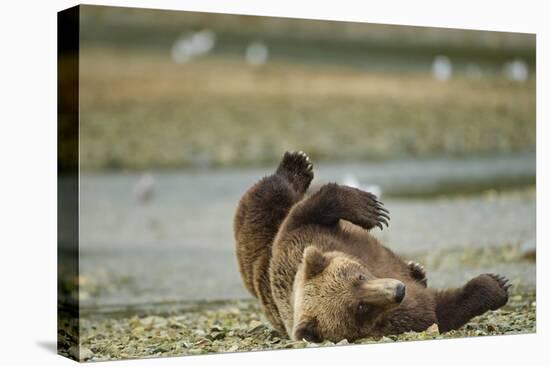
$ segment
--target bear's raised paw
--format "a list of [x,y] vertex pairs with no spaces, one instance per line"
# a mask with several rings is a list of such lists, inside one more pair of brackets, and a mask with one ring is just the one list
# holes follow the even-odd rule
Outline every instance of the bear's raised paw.
[[285,152],[281,161],[276,171],[276,174],[286,178],[296,191],[301,194],[305,193],[309,186],[313,178],[313,166],[310,159],[303,151],[293,152],[289,152]]

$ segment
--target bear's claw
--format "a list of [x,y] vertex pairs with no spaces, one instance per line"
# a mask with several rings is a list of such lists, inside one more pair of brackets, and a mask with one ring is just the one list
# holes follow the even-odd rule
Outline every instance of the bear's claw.
[[363,218],[364,218],[362,226],[367,229],[370,229],[376,226],[382,230],[383,230],[383,223],[388,227],[390,218],[389,216],[389,212],[378,199],[374,194],[367,192],[354,188],[348,188],[348,190],[352,190],[359,194],[366,205],[364,205],[364,211],[362,214]]
[[309,157],[303,151],[293,152],[286,151],[275,173],[286,178],[293,188],[301,194],[305,193],[313,178],[313,165]]
[[507,278],[503,276],[498,274],[490,273],[491,274],[486,274],[496,280],[499,285],[502,289],[508,293],[508,291],[511,286],[511,284]]
[[409,268],[410,271],[410,275],[417,281],[425,287],[427,287],[427,279],[425,270],[423,266],[418,263],[411,261],[410,260],[407,264]]

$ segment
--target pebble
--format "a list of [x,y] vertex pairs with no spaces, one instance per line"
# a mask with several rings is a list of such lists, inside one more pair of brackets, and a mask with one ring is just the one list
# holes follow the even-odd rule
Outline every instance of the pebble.
[[209,339],[214,340],[220,340],[225,338],[226,333],[222,331],[218,332],[214,332],[209,335]]
[[225,351],[227,352],[234,352],[238,350],[239,346],[236,344],[230,347],[230,348]]
[[157,316],[149,316],[141,319],[141,323],[144,325],[159,327],[163,327],[167,325],[168,321],[165,318]]
[[200,339],[200,340],[194,343],[193,345],[196,346],[203,347],[211,344],[211,341],[207,339]]
[[93,357],[94,353],[89,349],[85,347],[80,347],[77,345],[75,345],[70,348],[69,349],[69,354],[73,356],[75,358],[80,361],[84,361],[89,359]]
[[440,332],[439,331],[438,325],[435,323],[426,329],[426,333],[430,335],[439,335]]
[[248,332],[252,333],[256,333],[257,332],[264,329],[265,327],[263,323],[259,321],[255,320],[254,320],[249,324],[250,326]]

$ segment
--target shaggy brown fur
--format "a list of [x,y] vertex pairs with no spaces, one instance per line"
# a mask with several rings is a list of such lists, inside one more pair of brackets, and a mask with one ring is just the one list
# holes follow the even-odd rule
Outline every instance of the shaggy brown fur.
[[374,195],[357,189],[329,183],[308,198],[304,196],[313,178],[312,164],[303,152],[291,153],[287,152],[273,175],[264,178],[250,188],[240,200],[235,217],[234,226],[238,262],[243,281],[250,293],[259,299],[263,311],[274,328],[280,333],[297,340],[304,339],[311,341],[353,339],[369,336],[396,334],[408,331],[422,331],[437,322],[441,332],[461,327],[473,317],[502,306],[507,303],[509,283],[504,277],[493,274],[484,274],[474,278],[460,288],[440,291],[427,288],[426,274],[419,264],[404,261],[377,241],[368,231],[375,226],[388,225],[388,213]]

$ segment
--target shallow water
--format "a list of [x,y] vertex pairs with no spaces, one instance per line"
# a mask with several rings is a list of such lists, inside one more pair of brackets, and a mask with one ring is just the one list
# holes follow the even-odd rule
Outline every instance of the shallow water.
[[[139,201],[133,192],[141,179],[142,173],[81,173],[80,241],[81,245],[80,269],[84,283],[81,289],[82,306],[130,305],[175,301],[240,298],[248,296],[241,284],[233,248],[232,219],[238,199],[247,188],[259,178],[270,173],[270,168],[163,171],[153,172],[152,199],[147,202]],[[387,162],[322,164],[316,165],[316,184],[329,181],[349,181],[350,177],[361,185],[379,185],[383,200],[390,211],[392,220],[389,229],[374,232],[387,246],[402,254],[426,253],[436,249],[447,249],[520,245],[535,239],[535,196],[533,190],[525,190],[526,185],[534,185],[535,173],[534,154],[462,159],[446,159]],[[433,286],[449,286],[463,282],[466,275],[486,270],[475,266],[467,271],[435,271]],[[527,284],[534,284],[534,263],[505,264],[504,270]],[[490,192],[480,193],[491,187],[522,188],[519,192],[509,191],[499,194]],[[478,194],[463,196],[455,193],[473,194],[476,190]]]

